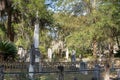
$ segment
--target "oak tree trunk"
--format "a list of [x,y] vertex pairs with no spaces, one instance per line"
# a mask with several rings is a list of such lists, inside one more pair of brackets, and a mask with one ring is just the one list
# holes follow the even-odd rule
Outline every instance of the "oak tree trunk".
[[8,12],[8,17],[7,30],[7,37],[8,37],[10,41],[14,42],[14,29],[11,24],[12,24],[12,11],[10,7],[7,12]]

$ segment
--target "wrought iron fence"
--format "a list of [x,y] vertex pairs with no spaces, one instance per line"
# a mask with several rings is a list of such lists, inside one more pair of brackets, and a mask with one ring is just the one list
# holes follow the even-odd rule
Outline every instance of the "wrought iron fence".
[[[41,65],[41,71],[39,71],[39,66],[38,64],[40,63],[36,63],[35,65],[34,80],[93,80],[91,79],[96,80],[103,80],[104,73],[104,71],[105,73],[104,68],[96,69],[93,67],[89,67],[92,66],[89,62],[88,65],[89,66],[85,69],[80,69],[80,62],[42,62]],[[1,62],[0,65],[1,65],[0,68],[0,80],[30,80],[29,78],[29,74],[28,70],[29,66],[29,63],[25,62],[16,62],[12,63],[8,62]],[[112,77],[110,78],[119,77],[120,72],[119,68],[115,68],[110,70],[110,75],[113,75],[109,77]],[[62,66],[63,68],[63,69],[58,67]],[[98,77],[97,78],[97,79],[94,78]]]

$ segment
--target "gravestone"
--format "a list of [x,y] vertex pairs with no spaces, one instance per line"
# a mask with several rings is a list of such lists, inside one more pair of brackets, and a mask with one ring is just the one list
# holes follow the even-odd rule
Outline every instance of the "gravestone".
[[118,69],[117,72],[117,80],[120,80],[120,69]]
[[4,66],[2,64],[0,67],[0,80],[4,80],[4,71],[3,73],[4,69]]
[[111,67],[110,71],[111,69],[111,71],[115,71],[115,67],[114,63],[115,65],[114,60],[112,60]]
[[69,51],[67,47],[66,52],[66,58],[68,61],[69,55]]
[[72,50],[71,61],[74,62],[76,61],[76,54],[75,56],[76,52],[75,50]]
[[82,55],[80,53],[79,58],[81,61],[82,59]]
[[48,48],[48,60],[51,61],[52,59],[52,49],[50,48]]
[[[30,59],[29,72],[29,76],[30,80],[34,80],[35,64],[36,63],[38,63],[38,66],[42,66],[41,65],[40,57],[39,46],[39,23],[38,14],[38,10],[36,13],[36,19],[34,27],[34,31],[33,40],[33,45],[31,46],[30,55]],[[42,70],[40,68],[42,67],[40,67],[39,70]]]
[[87,63],[85,61],[84,63],[82,59],[80,62],[80,73],[87,75],[88,74],[87,69]]
[[115,71],[115,68],[113,60],[112,62],[111,71]]
[[100,80],[100,67],[97,63],[94,68],[94,73],[93,80]]
[[19,56],[19,60],[22,61],[23,61],[23,59],[25,55],[24,48],[21,46],[18,47],[18,52],[17,53]]

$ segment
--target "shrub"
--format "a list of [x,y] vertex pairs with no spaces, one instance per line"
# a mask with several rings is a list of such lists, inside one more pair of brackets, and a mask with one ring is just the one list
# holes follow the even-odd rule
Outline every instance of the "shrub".
[[17,53],[17,49],[15,45],[11,42],[7,41],[0,41],[0,54],[3,58],[4,61],[13,60],[11,61],[15,60]]

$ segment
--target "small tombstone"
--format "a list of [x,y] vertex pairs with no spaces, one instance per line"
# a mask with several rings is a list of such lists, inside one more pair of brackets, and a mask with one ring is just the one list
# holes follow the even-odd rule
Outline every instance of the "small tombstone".
[[18,52],[17,53],[19,56],[20,61],[22,61],[24,56],[25,56],[24,48],[21,46],[18,47]]
[[80,53],[79,58],[81,61],[82,59],[82,55]]
[[94,77],[91,79],[96,80],[100,80],[100,66],[97,64],[96,63],[94,70]]
[[76,55],[75,57],[76,51],[74,50],[72,50],[71,61],[74,62],[76,61]]
[[120,69],[118,69],[117,72],[117,79],[120,80]]
[[4,75],[3,68],[4,68],[2,64],[0,67],[0,80],[4,80]]
[[50,48],[48,48],[48,58],[50,62],[52,59],[52,49]]
[[83,74],[87,75],[88,74],[87,69],[87,63],[83,62],[82,60],[80,63],[80,72]]
[[69,55],[69,51],[67,47],[66,54],[66,58],[68,61]]
[[113,63],[112,61],[111,71],[115,71],[114,61]]

